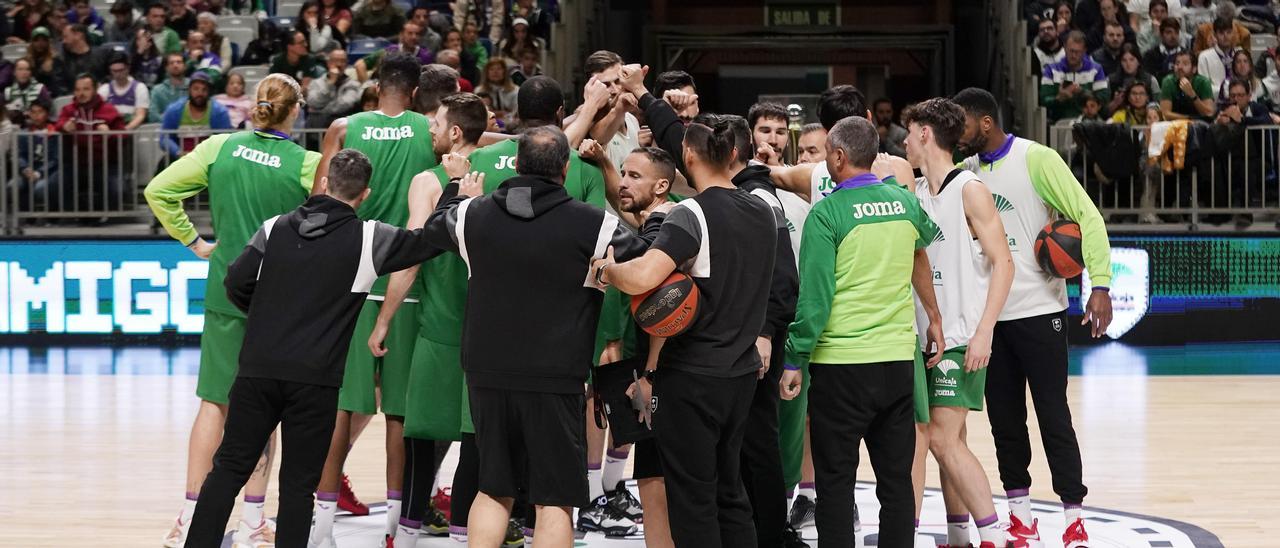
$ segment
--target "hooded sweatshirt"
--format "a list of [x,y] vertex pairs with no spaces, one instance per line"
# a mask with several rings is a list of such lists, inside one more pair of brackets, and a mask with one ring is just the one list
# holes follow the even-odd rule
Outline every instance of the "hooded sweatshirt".
[[787,328],[794,319],[798,292],[798,273],[795,259],[796,255],[791,248],[791,237],[783,208],[770,177],[770,167],[763,165],[749,165],[734,175],[731,182],[736,186],[763,200],[772,209],[777,225],[778,236],[764,327],[761,334],[773,337],[784,336]]
[[107,130],[122,130],[126,124],[115,107],[101,98],[98,94],[94,93],[88,102],[82,104],[74,101],[64,106],[60,112],[55,127],[59,131],[75,133],[75,146],[80,148],[75,159],[82,164],[99,164],[114,158],[122,142],[123,136],[107,136],[103,134],[87,135],[83,133],[97,131],[98,125],[105,125]]
[[[468,267],[469,282],[461,344],[461,363],[471,387],[565,394],[580,393],[592,363],[595,333],[605,291],[596,284],[590,267],[593,260],[604,256],[610,245],[619,263],[641,255],[658,232],[663,215],[651,215],[638,237],[599,207],[573,200],[559,182],[541,177],[520,175],[503,182],[492,194],[476,198],[457,196],[444,200],[426,224],[428,230],[437,246],[459,254]],[[456,194],[458,185],[452,184],[444,190],[444,197]]]
[[326,195],[313,196],[295,211],[268,219],[229,268],[224,282],[229,300],[248,315],[239,364],[239,377],[271,379],[334,387],[341,386],[347,354],[358,312],[376,278],[420,263],[438,254],[424,229],[409,231],[376,221],[360,221],[350,205]]

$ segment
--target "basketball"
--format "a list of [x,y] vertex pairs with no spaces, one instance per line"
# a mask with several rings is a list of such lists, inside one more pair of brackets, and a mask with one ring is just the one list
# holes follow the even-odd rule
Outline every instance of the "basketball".
[[631,312],[638,325],[648,334],[657,337],[670,337],[680,334],[693,324],[697,316],[699,300],[699,290],[691,277],[681,272],[674,272],[658,286],[644,294],[632,296]]
[[1050,223],[1044,227],[1037,237],[1034,244],[1034,252],[1038,263],[1044,271],[1057,278],[1071,278],[1079,275],[1083,270],[1082,245],[1080,226],[1075,222],[1067,220],[1058,220]]

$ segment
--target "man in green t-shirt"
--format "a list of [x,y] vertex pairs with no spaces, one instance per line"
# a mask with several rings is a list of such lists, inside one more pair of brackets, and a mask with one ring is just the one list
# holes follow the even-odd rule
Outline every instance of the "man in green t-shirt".
[[781,389],[785,400],[799,395],[803,368],[813,377],[809,395],[810,431],[816,478],[822,492],[817,508],[817,523],[823,544],[854,545],[854,529],[847,520],[853,513],[859,442],[865,437],[877,478],[877,496],[881,505],[880,545],[909,546],[914,536],[914,498],[911,473],[915,436],[913,397],[915,347],[913,285],[931,321],[929,343],[942,345],[940,317],[933,291],[930,266],[923,248],[939,234],[936,226],[922,210],[915,195],[896,184],[886,184],[870,171],[878,150],[878,130],[867,120],[851,116],[836,124],[829,133],[827,167],[838,184],[832,193],[813,207],[806,222],[800,257],[800,284],[795,321],[790,325]]
[[1210,120],[1216,111],[1213,86],[1210,80],[1197,72],[1195,57],[1188,51],[1182,51],[1175,54],[1174,71],[1163,79],[1161,86],[1161,112],[1165,120],[1194,119]]

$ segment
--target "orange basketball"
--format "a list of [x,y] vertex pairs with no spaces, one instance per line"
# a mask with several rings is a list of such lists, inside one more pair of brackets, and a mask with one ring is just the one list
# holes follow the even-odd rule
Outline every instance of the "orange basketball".
[[1068,220],[1058,220],[1050,223],[1043,228],[1034,242],[1034,253],[1037,261],[1043,270],[1053,276],[1061,278],[1070,278],[1080,275],[1083,270],[1082,243],[1080,226],[1076,223]]
[[631,311],[636,321],[645,332],[652,336],[661,337],[670,337],[680,334],[693,324],[697,316],[699,297],[698,288],[691,277],[679,271],[673,273],[657,287],[643,294],[632,296]]

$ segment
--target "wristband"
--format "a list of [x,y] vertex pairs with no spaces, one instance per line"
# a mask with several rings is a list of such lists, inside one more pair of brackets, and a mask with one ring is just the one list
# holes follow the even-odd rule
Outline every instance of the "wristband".
[[595,282],[599,285],[605,285],[602,279],[603,274],[605,270],[609,265],[609,263],[605,263],[596,269],[595,276]]
[[201,241],[201,239],[198,235],[198,237],[191,242],[191,243],[186,245],[187,248],[192,249],[193,249],[195,245]]
[[800,367],[793,364],[788,363],[784,363],[784,370],[789,371],[798,371],[802,369]]
[[640,377],[652,383],[655,378],[656,378],[657,374],[657,369],[645,369]]
[[1101,291],[1110,293],[1109,292],[1109,287],[1105,286],[1094,286],[1092,289],[1095,291]]
[[462,177],[451,177],[448,182],[451,183],[459,183],[462,179]]

